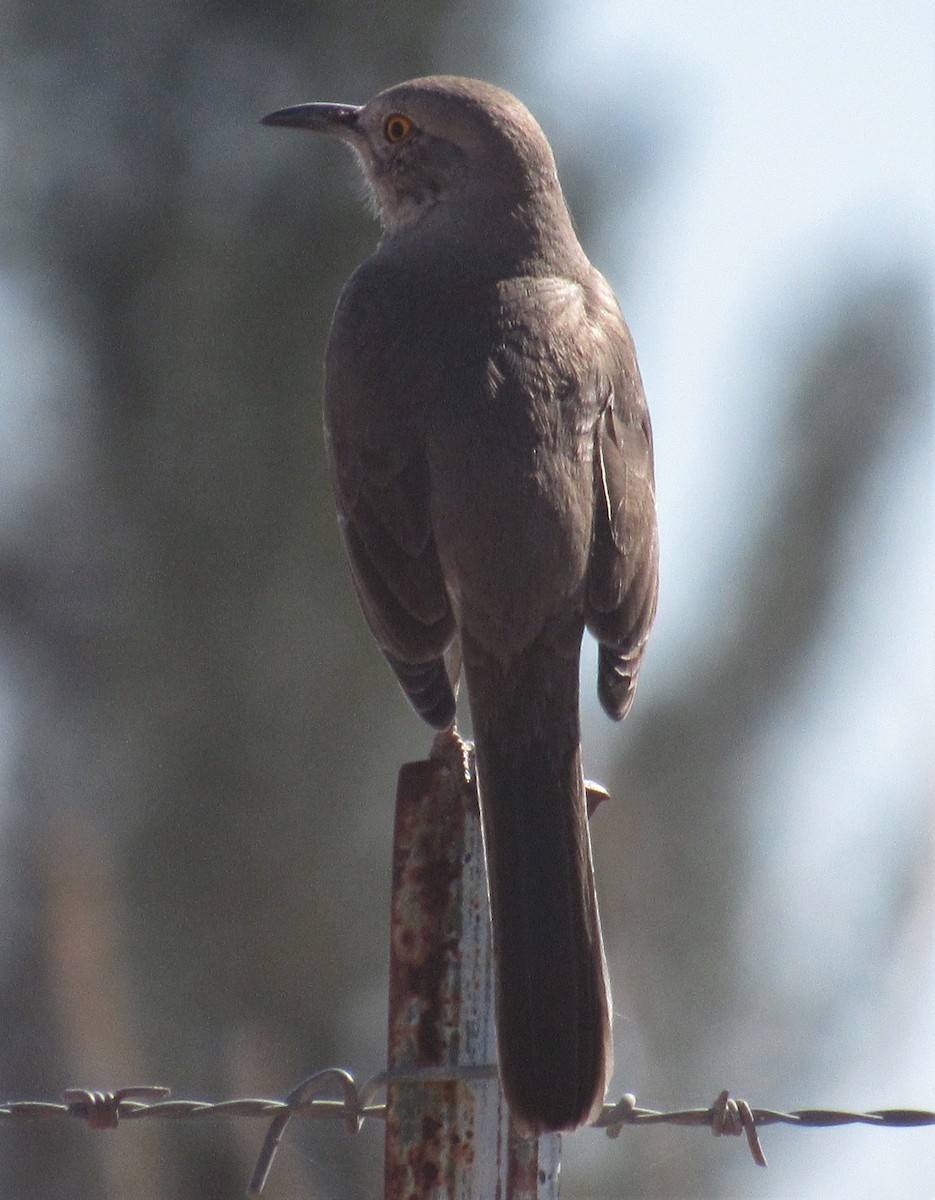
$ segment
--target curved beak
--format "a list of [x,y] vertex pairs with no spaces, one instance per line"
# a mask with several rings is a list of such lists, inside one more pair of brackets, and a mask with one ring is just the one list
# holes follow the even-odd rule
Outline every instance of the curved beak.
[[265,125],[295,128],[331,134],[345,139],[355,127],[361,106],[327,103],[305,103],[278,110],[262,118],[261,123]]

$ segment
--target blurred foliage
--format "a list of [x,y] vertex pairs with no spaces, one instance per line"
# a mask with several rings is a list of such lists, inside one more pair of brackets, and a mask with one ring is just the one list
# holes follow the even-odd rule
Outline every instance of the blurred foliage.
[[[336,1061],[379,1062],[383,1028],[355,1027],[355,995],[384,969],[395,723],[407,715],[359,619],[339,546],[320,433],[320,362],[331,311],[342,283],[377,235],[350,186],[354,166],[336,151],[259,127],[264,112],[310,96],[359,101],[401,78],[424,73],[457,48],[445,4],[425,0],[381,5],[78,3],[32,3],[6,6],[2,80],[5,121],[4,270],[19,280],[36,314],[29,354],[61,353],[74,368],[55,377],[54,423],[69,427],[60,479],[40,479],[5,527],[1,582],[4,639],[24,725],[6,861],[20,929],[4,971],[0,1055],[9,1094],[53,1093],[77,1079],[108,1087],[130,1077],[169,1079],[178,1094],[280,1093],[308,1070]],[[4,1154],[2,1192],[8,1196],[237,1195],[245,1175],[241,1135],[257,1143],[258,1131],[173,1129],[142,1133],[132,1150],[42,1131]],[[350,1187],[361,1159],[345,1140],[337,1153]],[[308,1194],[298,1171],[292,1195]]]
[[[915,277],[853,281],[838,299],[828,327],[817,330],[789,366],[788,395],[777,432],[774,477],[761,481],[773,498],[744,562],[723,565],[725,607],[736,614],[728,628],[719,631],[719,656],[690,663],[678,691],[652,706],[637,706],[626,756],[612,787],[623,803],[609,808],[598,846],[613,846],[614,870],[600,876],[609,899],[602,907],[626,974],[638,963],[635,987],[628,978],[623,989],[645,1042],[651,1077],[643,1085],[660,1105],[708,1104],[722,1087],[758,1089],[749,1102],[764,1103],[764,1089],[808,1079],[817,1047],[828,1032],[801,1008],[788,1010],[755,993],[750,970],[769,943],[770,928],[760,930],[761,945],[751,944],[742,906],[751,886],[752,797],[745,792],[745,764],[784,706],[800,704],[804,664],[820,652],[820,640],[829,635],[844,557],[840,549],[864,503],[867,483],[927,421],[926,294]],[[614,1174],[614,1195],[724,1195],[725,1173],[743,1158],[709,1142],[690,1156],[648,1163],[639,1152]],[[882,980],[896,928],[882,938],[865,931],[862,959],[839,970],[835,995],[847,994],[850,973]],[[923,881],[895,877],[890,886],[906,892],[893,917],[902,922]]]

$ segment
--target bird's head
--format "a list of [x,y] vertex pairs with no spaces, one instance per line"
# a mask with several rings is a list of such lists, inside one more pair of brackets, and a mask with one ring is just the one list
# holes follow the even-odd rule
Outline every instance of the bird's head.
[[363,106],[322,103],[300,104],[265,116],[264,124],[299,128],[329,134],[350,145],[357,153],[382,223],[389,232],[427,219],[470,223],[481,235],[487,226],[495,227],[503,218],[518,220],[546,202],[550,222],[556,220],[555,205],[566,214],[552,151],[541,128],[525,106],[508,92],[484,82],[457,77],[437,76],[410,81],[385,90]]

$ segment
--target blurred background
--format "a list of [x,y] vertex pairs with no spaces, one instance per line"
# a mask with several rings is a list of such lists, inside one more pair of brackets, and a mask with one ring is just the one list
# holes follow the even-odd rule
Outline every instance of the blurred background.
[[[4,6],[0,81],[0,1099],[56,1098],[63,1087],[165,1083],[181,1098],[281,1095],[314,1069],[341,1064],[366,1079],[384,1062],[390,838],[396,770],[430,745],[369,637],[350,589],[322,459],[320,360],[339,287],[377,239],[349,153],[257,122],[268,110],[308,99],[359,102],[400,79],[438,71],[483,76],[520,94],[549,134],[584,245],[615,287],[634,333],[655,423],[662,558],[661,607],[633,716],[619,729],[598,717],[590,646],[583,655],[587,769],[613,792],[593,821],[598,883],[617,1007],[615,1097],[630,1090],[648,1107],[706,1106],[723,1086],[759,1106],[935,1107],[935,870],[932,489],[933,13],[929,0],[790,0],[786,3],[666,0],[407,0],[372,4],[9,0]],[[564,1197],[930,1198],[935,1184],[935,1130],[767,1130],[768,1173],[755,1169],[740,1143],[662,1127],[565,1139]],[[102,1136],[78,1127],[0,1125],[2,1200],[239,1197],[264,1133],[256,1122],[198,1124],[132,1124]],[[267,1190],[279,1200],[379,1197],[382,1131],[294,1123]]]

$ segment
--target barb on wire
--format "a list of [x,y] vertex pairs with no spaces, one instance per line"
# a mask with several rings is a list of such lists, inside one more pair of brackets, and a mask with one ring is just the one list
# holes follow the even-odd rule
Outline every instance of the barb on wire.
[[606,1106],[593,1126],[606,1129],[608,1136],[617,1138],[623,1126],[656,1123],[710,1127],[715,1136],[745,1133],[754,1161],[761,1166],[767,1166],[757,1133],[759,1127],[775,1124],[815,1128],[862,1124],[893,1128],[935,1126],[935,1112],[919,1109],[887,1109],[862,1112],[832,1109],[802,1109],[786,1111],[750,1107],[746,1101],[732,1101],[727,1091],[722,1091],[711,1107],[664,1112],[639,1108],[633,1095],[625,1095],[617,1105]]
[[70,1115],[84,1119],[90,1129],[116,1128],[121,1117],[129,1116],[134,1110],[134,1102],[144,1105],[168,1098],[171,1093],[169,1088],[157,1086],[129,1086],[114,1092],[98,1092],[81,1089],[66,1089],[63,1093]]
[[[116,1128],[120,1121],[147,1118],[178,1120],[237,1116],[271,1121],[246,1194],[253,1199],[260,1196],[287,1125],[293,1116],[343,1120],[348,1131],[357,1132],[365,1119],[385,1119],[386,1103],[374,1103],[374,1098],[387,1084],[472,1082],[495,1077],[496,1066],[486,1066],[381,1072],[359,1086],[347,1071],[335,1068],[319,1071],[299,1084],[284,1100],[247,1098],[213,1102],[171,1099],[168,1087],[129,1086],[112,1092],[70,1089],[63,1093],[63,1102],[15,1101],[0,1103],[0,1120],[27,1123],[74,1117],[96,1130]],[[734,1100],[725,1089],[709,1107],[664,1112],[639,1107],[633,1094],[624,1095],[616,1105],[606,1105],[592,1126],[618,1138],[624,1126],[655,1124],[708,1127],[715,1136],[745,1136],[755,1164],[767,1166],[757,1130],[771,1124],[818,1128],[857,1124],[893,1128],[935,1127],[935,1112],[913,1108],[858,1111],[827,1109],[804,1109],[785,1111],[751,1107],[745,1100]]]
[[746,1101],[732,1099],[725,1088],[709,1108],[684,1110],[665,1113],[637,1108],[635,1095],[625,1094],[615,1106],[605,1106],[593,1127],[605,1129],[609,1137],[618,1137],[624,1125],[659,1123],[687,1125],[708,1125],[715,1136],[738,1136],[745,1134],[753,1160],[760,1167],[768,1166],[756,1129],[757,1117]]

